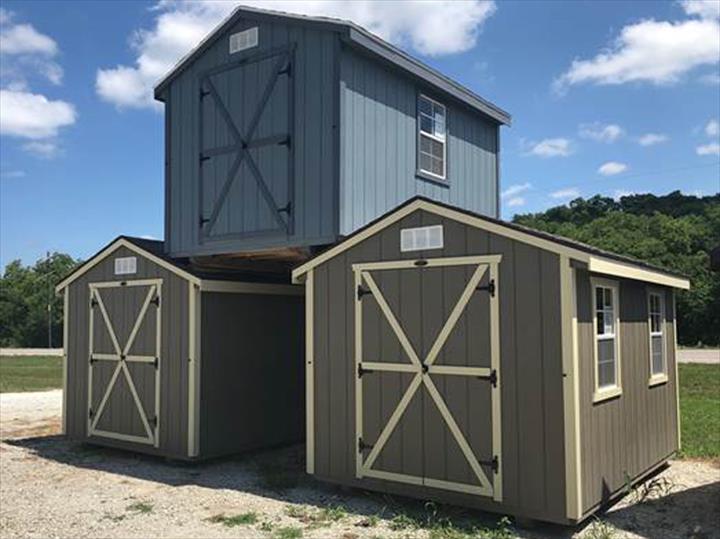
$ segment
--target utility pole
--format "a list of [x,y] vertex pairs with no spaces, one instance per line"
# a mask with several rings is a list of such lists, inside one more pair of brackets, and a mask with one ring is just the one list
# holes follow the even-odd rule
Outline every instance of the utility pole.
[[48,348],[52,348],[52,299],[53,301],[52,292],[52,286],[50,266],[50,253],[48,250],[46,253],[47,269],[46,277],[48,289],[48,302],[47,306],[48,318]]

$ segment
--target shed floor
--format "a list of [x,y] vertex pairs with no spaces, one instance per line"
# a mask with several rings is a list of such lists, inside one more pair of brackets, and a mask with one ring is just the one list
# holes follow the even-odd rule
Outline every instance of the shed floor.
[[[88,537],[300,537],[290,529],[301,530],[304,538],[430,538],[447,539],[459,539],[478,535],[450,535],[447,521],[457,530],[469,532],[472,527],[495,527],[498,516],[452,509],[424,507],[422,503],[353,491],[345,491],[319,483],[304,475],[303,447],[298,446],[193,466],[67,442],[59,436],[61,395],[60,391],[0,395],[0,536],[5,537],[38,537],[59,536]],[[598,534],[601,524],[615,527],[614,538],[720,537],[717,518],[720,510],[720,468],[716,462],[673,461],[670,467],[620,502],[596,522],[574,530],[541,525],[531,530],[514,530],[508,537],[535,539],[561,537],[575,538],[610,537]],[[229,527],[218,516],[231,517],[254,512],[256,522]]]

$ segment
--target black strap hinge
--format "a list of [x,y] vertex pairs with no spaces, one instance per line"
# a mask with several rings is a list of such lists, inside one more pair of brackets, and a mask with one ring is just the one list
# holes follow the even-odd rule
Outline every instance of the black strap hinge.
[[155,369],[158,369],[159,365],[159,358],[157,357],[155,357],[153,362]]
[[94,416],[94,412],[91,407],[89,410],[89,411],[88,415],[91,420]]
[[483,379],[489,381],[493,387],[497,387],[498,379],[497,369],[493,369],[489,375],[484,375],[478,376],[479,379]]
[[210,92],[208,91],[206,91],[201,88],[199,93],[200,99],[202,99],[206,96],[210,94]]
[[199,221],[199,226],[202,228],[204,225],[206,223],[210,220],[201,216],[200,215]]
[[478,286],[475,291],[487,291],[489,292],[491,297],[494,297],[495,293],[495,283],[494,279],[491,279],[488,285],[484,286]]
[[160,306],[160,297],[161,296],[157,295],[149,302],[151,303],[158,307]]
[[293,63],[289,62],[285,65],[285,67],[278,71],[279,76],[280,75],[286,74],[291,77],[292,71],[292,64]]
[[292,210],[292,201],[289,201],[284,207],[277,209],[278,213],[285,213],[289,215],[291,214]]
[[284,146],[288,146],[289,147],[291,143],[291,139],[290,135],[288,135],[282,139],[279,142],[278,140],[278,145]]
[[91,307],[94,307],[98,305],[98,300],[93,297],[90,302]]
[[419,267],[426,266],[428,263],[428,261],[423,259],[419,259],[414,262],[415,267],[416,266]]
[[372,291],[370,289],[366,288],[361,285],[358,285],[357,290],[357,298],[358,300],[362,299],[363,296],[368,294],[372,295]]
[[363,368],[361,364],[358,364],[357,372],[358,378],[362,378],[363,374],[367,374],[374,373],[375,371],[368,369]]
[[493,472],[497,474],[499,470],[499,458],[496,454],[491,460],[487,460],[483,461],[484,460],[477,461],[482,465],[486,465],[491,467],[493,471]]
[[150,421],[154,429],[157,429],[158,420],[157,416],[154,416]]
[[204,163],[203,162],[208,160],[212,157],[210,156],[205,155],[202,153],[199,154],[199,159],[200,163]]
[[366,450],[368,449],[372,449],[374,446],[370,444],[366,444],[361,437],[358,440],[358,452],[361,453]]

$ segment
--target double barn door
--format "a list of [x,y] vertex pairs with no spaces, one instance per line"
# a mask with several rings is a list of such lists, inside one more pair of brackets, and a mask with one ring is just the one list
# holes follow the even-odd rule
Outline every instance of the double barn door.
[[356,401],[356,477],[369,477],[502,499],[499,371],[498,274],[499,256],[476,256],[354,264]]

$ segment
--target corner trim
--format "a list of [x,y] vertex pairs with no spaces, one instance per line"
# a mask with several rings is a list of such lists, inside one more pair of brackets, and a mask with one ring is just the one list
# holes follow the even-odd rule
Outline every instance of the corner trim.
[[305,371],[306,381],[306,455],[306,472],[309,474],[314,474],[315,455],[314,422],[314,310],[314,272],[312,269],[307,275],[305,283],[305,353],[306,368]]

